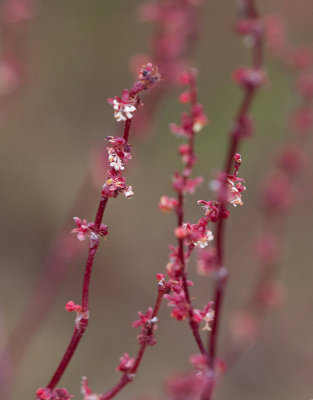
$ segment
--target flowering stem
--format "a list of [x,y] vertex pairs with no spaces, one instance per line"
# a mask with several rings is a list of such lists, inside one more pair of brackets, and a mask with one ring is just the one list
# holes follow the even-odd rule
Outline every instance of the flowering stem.
[[[225,219],[219,218],[216,229],[217,264],[218,268],[215,286],[214,305],[215,303],[215,316],[212,327],[212,331],[208,338],[208,346],[210,367],[213,372],[214,369],[216,356],[218,333],[219,324],[221,316],[222,303],[224,298],[227,274],[227,270],[224,266],[224,246],[225,232],[224,227]],[[227,176],[230,173],[234,155],[238,148],[243,135],[240,131],[232,135],[231,138],[228,152],[226,156],[225,167],[225,179],[223,185],[220,202],[222,209],[226,207],[225,200],[225,193],[227,192],[226,183]],[[234,126],[242,126],[242,122],[247,115],[250,108],[258,86],[246,86],[245,93],[234,122]],[[253,48],[252,64],[254,69],[258,69],[261,67],[263,58],[262,54],[263,44],[263,36],[261,32],[256,38]],[[254,0],[246,0],[246,17],[253,19],[258,19],[259,15],[255,5]],[[210,391],[210,396],[206,398],[210,400],[212,391]]]
[[[99,244],[99,238],[97,235],[96,238],[90,237],[88,257],[86,264],[82,290],[82,317],[76,324],[72,337],[63,357],[48,385],[47,388],[53,389],[57,384],[63,375],[76,350],[77,347],[88,325],[88,302],[89,294],[90,278],[95,257]],[[95,235],[99,230],[108,199],[108,198],[102,196],[100,200],[95,219]]]
[[[201,353],[206,354],[207,353],[199,332],[199,325],[194,321],[193,316],[194,312],[190,296],[187,282],[187,278],[186,263],[184,251],[184,242],[182,238],[178,238],[178,250],[179,258],[181,266],[181,275],[188,311],[189,321],[189,325],[192,331],[194,337]],[[182,190],[179,190],[177,196],[178,204],[176,208],[177,221],[178,227],[183,226],[184,216],[184,195]],[[196,83],[194,77],[190,82],[190,99],[191,107],[195,106],[197,102],[197,96]],[[192,163],[191,158],[189,158],[183,173],[183,178],[185,184],[188,179],[188,177],[193,164]],[[194,129],[188,137],[188,141],[189,151],[192,156],[194,153],[194,137],[195,133]]]
[[[110,400],[123,389],[126,385],[132,381],[141,363],[144,354],[147,347],[147,343],[143,343],[140,347],[137,354],[134,364],[130,371],[125,372],[121,377],[118,383],[111,389],[106,393],[99,396],[99,400]],[[165,292],[163,288],[159,288],[157,298],[153,310],[152,314],[152,318],[157,317],[162,301]],[[152,325],[149,331],[148,329],[147,336],[151,335],[153,332],[153,328]]]

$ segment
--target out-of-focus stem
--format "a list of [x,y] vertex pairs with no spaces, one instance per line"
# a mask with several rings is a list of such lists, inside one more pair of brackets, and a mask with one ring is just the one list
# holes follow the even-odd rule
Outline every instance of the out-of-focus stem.
[[[217,223],[216,232],[217,264],[218,268],[215,285],[214,303],[215,305],[215,316],[212,327],[212,331],[208,338],[208,347],[210,368],[212,372],[212,377],[208,385],[214,386],[214,372],[216,357],[219,325],[221,316],[222,304],[225,294],[226,278],[228,273],[224,264],[225,246],[225,219],[219,218]],[[225,181],[223,182],[224,188],[222,188],[222,199],[219,199],[221,204],[221,209],[226,208],[225,196],[226,190],[226,177],[230,173],[234,155],[238,150],[240,144],[241,138],[240,132],[235,134],[231,131],[231,136],[228,150],[225,161]],[[255,86],[250,86],[245,89],[244,96],[234,121],[236,125],[240,126],[240,123],[247,114],[251,106],[257,87]],[[262,66],[263,54],[263,35],[261,32],[255,42],[253,48],[252,60],[253,68],[257,69]],[[246,0],[245,7],[246,18],[258,19],[259,15],[254,0]],[[207,390],[208,395],[201,399],[211,400],[213,390]]]

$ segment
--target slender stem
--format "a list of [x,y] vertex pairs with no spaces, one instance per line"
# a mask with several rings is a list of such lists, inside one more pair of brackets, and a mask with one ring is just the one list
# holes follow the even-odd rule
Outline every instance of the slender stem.
[[[212,327],[212,331],[208,338],[208,344],[209,360],[211,371],[214,375],[214,370],[216,357],[218,336],[219,327],[222,309],[222,303],[224,298],[226,282],[228,273],[224,263],[225,228],[224,230],[225,219],[219,218],[216,228],[216,233],[217,263],[218,269],[215,284],[214,305],[215,303],[215,316]],[[241,121],[245,118],[250,108],[257,89],[254,85],[245,89],[245,93],[235,119],[235,125],[240,126]],[[240,143],[241,135],[237,133],[231,136],[229,147],[225,161],[225,179],[224,186],[226,183],[226,177],[229,175],[233,161],[234,154],[238,150]],[[254,68],[260,68],[263,61],[262,48],[263,50],[263,37],[262,32],[256,39],[253,49],[252,63]],[[246,0],[246,13],[248,18],[258,19],[259,17],[254,0]],[[210,388],[206,390],[207,395],[201,397],[204,399],[210,400],[212,396],[215,383],[214,377],[209,383]],[[222,209],[226,207],[225,199],[226,185],[222,191],[220,202]]]
[[[206,354],[206,350],[199,332],[199,325],[194,321],[193,316],[194,312],[187,282],[186,259],[184,251],[184,243],[183,239],[178,239],[178,250],[179,258],[181,266],[181,276],[188,310],[189,324],[193,335],[201,353]],[[177,195],[178,205],[176,208],[177,221],[178,227],[183,225],[184,217],[184,195],[181,189]],[[196,84],[195,79],[191,79],[190,84],[190,95],[191,107],[195,106],[197,102],[197,95]],[[185,183],[188,179],[189,174],[193,164],[190,157],[183,172],[183,179]],[[194,153],[194,132],[188,136],[188,142],[190,154],[193,155]],[[189,251],[189,256],[193,249],[192,247]]]
[[[124,373],[121,377],[119,381],[108,391],[100,396],[99,395],[99,400],[110,400],[123,389],[126,385],[132,381],[142,361],[145,351],[147,347],[147,343],[145,342],[140,346],[133,366],[130,371]],[[159,288],[157,298],[153,309],[152,318],[157,316],[162,302],[163,297],[165,293],[163,288]],[[147,331],[147,337],[153,334],[153,326]]]
[[128,142],[130,128],[132,120],[133,119],[127,119],[125,123],[124,130],[123,138]]
[[[72,337],[63,357],[56,370],[47,387],[53,389],[57,384],[63,375],[76,350],[77,347],[88,325],[88,300],[89,294],[90,278],[95,256],[99,245],[99,238],[97,235],[96,238],[90,237],[89,250],[85,270],[82,291],[82,318],[75,324],[75,328]],[[99,203],[95,219],[95,235],[99,230],[108,199],[108,198],[102,196]]]

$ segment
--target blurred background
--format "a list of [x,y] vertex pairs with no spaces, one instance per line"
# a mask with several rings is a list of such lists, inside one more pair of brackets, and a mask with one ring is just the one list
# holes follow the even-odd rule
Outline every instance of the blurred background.
[[[106,99],[131,86],[134,79],[130,69],[130,61],[135,54],[149,53],[149,38],[153,30],[152,24],[139,22],[137,9],[144,1],[106,0],[81,0],[53,1],[38,1],[37,11],[22,32],[22,46],[17,50],[26,70],[22,88],[10,100],[10,107],[1,124],[1,212],[0,345],[5,346],[43,268],[49,247],[64,230],[69,233],[73,225],[72,217],[77,215],[88,220],[94,218],[102,182],[91,166],[106,136],[115,134],[117,125]],[[178,122],[182,107],[176,100],[181,88],[173,88],[159,104],[149,129],[131,141],[134,145],[133,159],[127,172],[127,180],[134,188],[135,196],[130,200],[122,198],[110,201],[103,221],[109,226],[108,240],[99,247],[91,283],[89,327],[60,385],[80,399],[80,378],[86,374],[94,391],[105,392],[120,378],[115,370],[120,356],[126,351],[133,356],[137,350],[136,329],[130,327],[138,310],[144,311],[154,303],[156,292],[155,274],[164,271],[168,258],[168,244],[174,244],[175,215],[160,215],[157,206],[161,194],[172,195],[171,174],[182,167],[176,151],[178,140],[169,132],[168,123]],[[301,180],[299,200],[290,211],[285,229],[286,250],[279,278],[288,291],[284,306],[267,314],[258,340],[223,377],[215,399],[279,400],[312,399],[313,356],[312,235],[313,175],[311,165]],[[222,323],[219,353],[221,357],[229,344],[228,325],[232,313],[241,308],[259,271],[250,248],[250,238],[261,229],[262,218],[258,204],[260,183],[277,147],[283,141],[288,111],[297,105],[291,75],[266,53],[269,83],[258,95],[253,108],[256,128],[253,138],[244,142],[241,151],[244,162],[239,175],[246,179],[247,190],[244,194],[244,206],[232,210],[227,229],[227,264],[231,272]],[[230,124],[242,94],[230,81],[232,69],[249,62],[249,49],[244,47],[241,38],[231,34],[236,15],[236,2],[224,1],[206,2],[199,18],[200,31],[191,64],[199,69],[199,97],[211,122],[198,136],[195,146],[199,159],[194,175],[204,175],[205,184],[187,200],[187,220],[193,223],[201,217],[201,210],[195,200],[214,198],[207,185],[223,164]],[[81,243],[82,253],[75,258],[56,293],[52,306],[45,310],[46,317],[21,356],[9,399],[32,399],[38,387],[46,385],[62,356],[73,329],[74,316],[64,311],[64,304],[71,299],[79,303],[87,243]],[[164,302],[161,312],[156,346],[149,348],[135,381],[118,396],[122,400],[149,394],[154,398],[162,394],[165,379],[172,373],[192,370],[187,358],[197,350],[187,324],[170,318],[169,309]],[[313,3],[309,0],[258,0],[261,14],[276,12],[286,18],[291,44],[312,44]],[[197,306],[202,307],[212,296],[213,278],[198,276],[192,259],[189,269],[196,286],[192,291]],[[306,151],[312,156],[309,140]]]

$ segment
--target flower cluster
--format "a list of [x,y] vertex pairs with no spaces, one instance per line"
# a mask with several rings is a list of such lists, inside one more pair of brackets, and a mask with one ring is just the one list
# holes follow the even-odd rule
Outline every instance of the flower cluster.
[[139,344],[144,344],[152,346],[156,344],[156,340],[154,336],[154,331],[156,330],[158,321],[157,317],[153,315],[153,310],[150,306],[145,314],[138,312],[139,319],[133,322],[132,325],[134,327],[140,327],[141,331],[138,337]]
[[101,396],[91,390],[88,384],[88,379],[84,376],[83,378],[82,376],[81,389],[81,393],[83,396],[83,400],[99,400]]
[[134,113],[136,110],[136,98],[130,97],[130,94],[128,89],[124,89],[122,93],[121,97],[117,96],[108,99],[109,104],[113,106],[115,119],[119,122],[121,121],[125,121],[132,118]]
[[125,169],[125,166],[131,158],[131,147],[128,143],[128,137],[129,125],[127,125],[132,118],[135,112],[142,104],[139,93],[153,87],[157,83],[161,80],[161,76],[156,66],[151,63],[149,63],[141,68],[137,79],[132,88],[123,90],[121,97],[117,96],[108,99],[109,104],[113,105],[114,116],[118,122],[125,121],[124,137],[118,137],[108,136],[107,139],[111,145],[107,148],[109,165],[108,178],[103,186],[102,195],[105,197],[117,197],[120,192],[128,198],[134,194],[131,186],[126,186],[126,181],[121,172]]
[[167,196],[162,196],[161,198],[158,206],[161,212],[166,213],[173,211],[178,205],[178,201],[174,198],[170,198]]
[[109,104],[113,106],[114,114],[115,119],[119,122],[128,120],[132,119],[135,112],[142,103],[138,95],[142,91],[146,90],[153,87],[157,83],[161,80],[161,76],[158,70],[158,67],[151,63],[147,63],[149,64],[143,66],[140,71],[136,81],[133,86],[130,90],[124,89],[120,97],[116,96],[113,98],[108,98],[107,100]]
[[36,393],[36,400],[70,400],[73,396],[69,394],[67,390],[63,388],[50,389],[48,388],[39,388]]
[[213,240],[213,235],[211,230],[206,229],[207,224],[208,222],[206,218],[201,218],[197,224],[192,224],[186,223],[180,226],[175,229],[175,234],[178,239],[184,239],[186,246],[192,245],[198,248],[203,248],[208,246],[208,242]]
[[122,372],[130,372],[134,365],[135,361],[135,359],[130,357],[128,353],[123,353],[125,354],[121,357],[120,358],[120,363],[117,367],[116,370]]
[[198,309],[194,309],[193,312],[193,318],[195,322],[199,324],[203,321],[205,323],[202,329],[202,330],[206,330],[210,331],[211,330],[210,323],[213,321],[214,317],[213,303],[211,300],[203,309],[203,310]]
[[101,224],[99,229],[95,229],[95,223],[87,223],[86,219],[81,220],[79,217],[73,217],[74,221],[77,227],[77,228],[72,229],[71,233],[77,233],[77,237],[79,241],[84,241],[87,237],[91,237],[99,235],[99,236],[104,237],[108,234],[108,229],[107,225],[103,224]]

